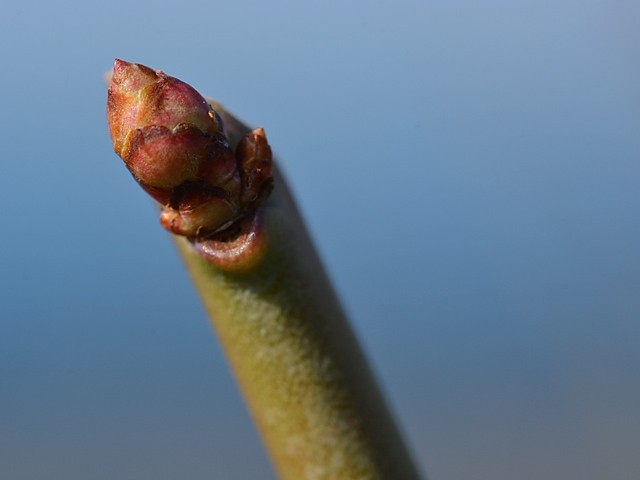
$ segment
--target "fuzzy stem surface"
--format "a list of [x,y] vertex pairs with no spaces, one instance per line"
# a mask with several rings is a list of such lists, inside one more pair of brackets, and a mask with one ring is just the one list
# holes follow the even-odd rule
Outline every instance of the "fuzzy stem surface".
[[[266,241],[264,257],[253,267],[245,271],[235,272],[218,268],[202,258],[187,239],[175,236],[175,241],[195,284],[280,478],[287,480],[359,479],[412,480],[420,477],[326,275],[284,180],[276,166],[274,191],[263,208]],[[212,104],[224,121],[232,145],[250,130],[217,104]]]

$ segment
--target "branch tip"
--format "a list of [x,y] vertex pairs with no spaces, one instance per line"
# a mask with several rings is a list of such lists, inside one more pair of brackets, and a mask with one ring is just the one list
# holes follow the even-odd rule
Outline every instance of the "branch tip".
[[[135,179],[155,200],[162,204],[161,223],[164,228],[175,234],[188,237],[200,252],[218,266],[241,262],[247,252],[262,242],[255,241],[259,234],[252,230],[259,222],[252,221],[266,201],[273,188],[272,154],[263,129],[259,128],[242,138],[235,153],[230,147],[221,118],[209,103],[193,87],[161,71],[116,58],[110,80],[107,107],[109,129],[115,152],[120,156]],[[224,253],[216,256],[215,249],[222,249]],[[234,236],[233,246],[225,245]],[[248,243],[242,248],[237,248],[242,241]],[[242,234],[229,235],[232,230]]]

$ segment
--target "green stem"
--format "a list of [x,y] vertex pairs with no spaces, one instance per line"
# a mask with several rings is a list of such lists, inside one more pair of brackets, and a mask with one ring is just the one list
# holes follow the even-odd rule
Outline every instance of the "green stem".
[[[387,408],[361,350],[327,278],[292,198],[281,175],[277,171],[275,189],[264,209],[267,240],[265,256],[256,266],[244,272],[225,272],[202,259],[188,240],[176,236],[176,242],[190,272],[276,468],[282,479],[376,479],[405,480],[418,479],[419,475]],[[249,130],[218,105],[214,105],[225,121],[232,145]]]

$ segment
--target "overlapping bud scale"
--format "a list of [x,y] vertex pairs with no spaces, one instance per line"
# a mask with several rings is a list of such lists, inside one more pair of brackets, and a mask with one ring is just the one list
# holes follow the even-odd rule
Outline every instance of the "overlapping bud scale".
[[242,139],[235,155],[229,147],[220,118],[200,94],[184,82],[142,65],[116,60],[109,93],[107,113],[110,133],[116,153],[122,158],[134,177],[149,194],[164,205],[161,220],[162,225],[172,232],[190,237],[205,235],[214,232],[256,208],[266,199],[272,188],[272,163],[271,152],[262,129],[258,129]]

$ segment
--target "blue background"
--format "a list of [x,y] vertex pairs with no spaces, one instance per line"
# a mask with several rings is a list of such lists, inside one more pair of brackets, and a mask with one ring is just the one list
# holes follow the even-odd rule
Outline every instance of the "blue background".
[[107,134],[103,75],[117,57],[162,69],[220,100],[247,122],[264,126],[298,199],[325,263],[417,458],[432,479],[631,479],[640,477],[640,217],[638,208],[640,175],[640,7],[633,1],[228,2],[26,1],[4,4],[0,18],[0,116],[2,233],[0,247],[0,478],[12,480],[274,478],[205,316],[169,238],[159,226],[155,209],[113,153]]

